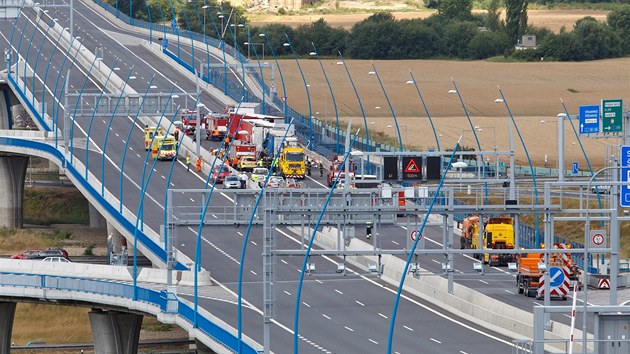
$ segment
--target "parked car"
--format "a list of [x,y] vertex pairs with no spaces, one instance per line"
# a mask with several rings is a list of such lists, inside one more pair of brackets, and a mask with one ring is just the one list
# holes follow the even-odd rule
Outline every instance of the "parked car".
[[48,248],[50,249],[43,250],[33,253],[26,258],[29,259],[44,259],[48,257],[59,257],[68,258],[68,254],[65,250],[61,249]]
[[591,186],[591,191],[592,193],[596,193],[598,192],[601,194],[609,194],[611,190],[611,186],[609,185],[600,185],[598,186]]
[[[272,188],[277,188],[284,187],[285,185],[285,181],[283,177],[274,175],[275,176],[270,176],[269,181],[268,179],[267,187]],[[259,186],[263,187],[262,186],[264,182],[264,178],[263,180],[259,181]]]
[[253,156],[244,156],[238,161],[237,168],[238,170],[243,171],[252,171],[256,166],[257,161],[256,160]]
[[43,262],[62,263],[68,263],[72,262],[68,259],[64,257],[61,257],[56,256],[52,257],[47,257],[42,260]]
[[241,181],[239,177],[235,175],[228,175],[223,182],[223,187],[227,189],[241,189],[242,186]]
[[17,254],[16,254],[10,257],[12,259],[27,259],[32,255],[41,252],[41,250],[28,250],[21,253]]
[[229,167],[225,166],[221,167],[222,166],[215,166],[211,175],[211,179],[214,183],[215,179],[217,183],[223,183],[226,177],[230,176],[230,171]]
[[252,181],[256,183],[265,179],[268,173],[268,169],[263,167],[257,167],[253,169],[251,176]]

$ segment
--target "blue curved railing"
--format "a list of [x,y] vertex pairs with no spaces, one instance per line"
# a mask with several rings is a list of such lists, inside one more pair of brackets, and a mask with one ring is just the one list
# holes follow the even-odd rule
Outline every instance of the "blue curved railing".
[[[107,280],[40,274],[5,272],[0,272],[0,287],[22,287],[52,290],[69,291],[133,299],[134,289],[132,284]],[[235,336],[207,318],[202,316],[199,320],[196,330],[200,330],[205,334],[232,351],[237,352],[238,348],[238,341]],[[165,313],[167,309],[167,293],[163,290],[157,290],[138,287],[137,292],[137,302],[144,303],[155,306]],[[176,315],[192,324],[194,316],[192,309],[187,303],[178,300],[178,310]],[[245,343],[241,343],[241,353],[252,354],[258,353],[256,349]]]
[[[129,220],[128,220],[118,211],[117,206],[112,205],[85,179],[83,174],[70,164],[67,164],[62,152],[54,148],[55,147],[43,142],[10,137],[0,137],[0,146],[4,145],[23,148],[31,149],[49,154],[55,157],[61,164],[66,166],[66,174],[70,174],[80,183],[82,188],[99,204],[129,233],[134,234],[135,230],[135,225]],[[148,249],[148,251],[155,255],[162,261],[166,263],[167,258],[165,250],[157,244],[143,231],[138,230],[137,234],[139,242]],[[178,262],[176,266],[176,270],[188,270],[186,266]]]

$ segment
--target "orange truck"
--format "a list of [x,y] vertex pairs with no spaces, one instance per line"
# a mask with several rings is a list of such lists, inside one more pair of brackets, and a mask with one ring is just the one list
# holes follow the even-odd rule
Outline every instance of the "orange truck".
[[[464,219],[462,225],[462,235],[460,241],[460,245],[461,249],[472,249],[489,250],[514,249],[515,237],[513,223],[513,219],[508,217],[494,217],[485,219],[484,224],[482,238],[482,244],[479,245],[479,216],[471,216]],[[517,260],[514,254],[497,252],[499,253],[477,253],[473,256],[492,266],[505,266]]]
[[[542,280],[544,274],[539,268],[539,263],[544,261],[543,254],[537,253],[523,253],[518,258],[518,273],[516,279],[518,293],[530,297],[542,298],[544,295]],[[569,281],[577,281],[580,289],[579,276],[579,270],[572,260],[571,253],[560,251],[570,249],[570,245],[565,244],[556,243],[553,248],[557,249],[559,253],[550,253],[548,267],[561,267],[567,276]],[[561,286],[557,289],[552,289],[551,294],[552,297],[566,300],[569,289]]]

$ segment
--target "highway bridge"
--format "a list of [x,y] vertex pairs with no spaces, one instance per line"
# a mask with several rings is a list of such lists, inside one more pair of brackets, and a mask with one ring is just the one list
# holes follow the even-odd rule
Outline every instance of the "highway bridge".
[[[203,172],[188,171],[182,160],[155,163],[143,147],[144,124],[158,124],[171,131],[177,107],[217,112],[242,102],[240,86],[233,84],[227,89],[228,76],[212,85],[196,79],[190,68],[203,67],[206,57],[229,68],[229,82],[239,82],[247,89],[247,101],[259,100],[265,92],[269,110],[285,111],[283,106],[250,75],[242,75],[238,69],[243,58],[224,54],[216,44],[209,48],[203,40],[186,41],[183,35],[162,32],[162,42],[155,40],[159,32],[114,17],[111,5],[84,0],[74,2],[74,19],[69,19],[67,8],[29,2],[11,5],[19,10],[19,17],[0,22],[0,41],[9,69],[1,78],[4,100],[0,99],[0,167],[0,180],[6,199],[1,206],[0,222],[9,227],[21,227],[21,198],[28,155],[43,157],[55,163],[108,222],[108,232],[114,236],[114,252],[121,253],[121,238],[126,238],[130,253],[136,250],[151,260],[155,269],[94,265],[51,265],[45,268],[30,261],[0,260],[0,308],[1,352],[8,354],[15,301],[33,301],[92,307],[90,315],[97,352],[136,352],[141,315],[153,315],[165,323],[173,323],[185,328],[203,349],[216,352],[387,353],[390,339],[394,353],[506,353],[516,349],[512,339],[531,339],[534,334],[532,308],[539,304],[516,293],[514,273],[504,268],[486,266],[483,275],[474,270],[471,254],[453,254],[445,268],[445,250],[457,248],[453,243],[454,226],[453,209],[434,214],[424,233],[424,255],[419,256],[417,278],[409,276],[398,305],[393,339],[389,335],[405,254],[370,256],[374,248],[404,250],[427,205],[411,207],[401,221],[382,223],[374,240],[366,240],[357,226],[355,237],[342,247],[332,226],[319,229],[312,272],[306,278],[300,300],[300,321],[297,348],[294,344],[296,298],[304,260],[298,253],[274,256],[273,296],[269,297],[265,258],[268,232],[276,234],[273,248],[298,251],[315,224],[316,212],[306,211],[302,225],[279,224],[270,231],[258,221],[245,241],[247,227],[245,206],[251,207],[260,190],[255,188],[233,193],[213,188],[206,177],[215,160],[208,151],[216,147],[204,140],[200,152],[190,137],[183,137],[178,155],[203,156]],[[564,346],[570,335],[567,313],[553,314],[554,327],[548,332]],[[13,129],[14,112],[24,108],[40,129],[36,132]],[[307,178],[306,185],[313,195],[326,184],[323,177]],[[242,264],[243,321],[238,321],[239,270]],[[180,222],[177,211],[194,209],[196,223]],[[346,258],[324,252],[343,248],[349,253],[342,276],[336,271]],[[313,154],[327,154],[327,141],[322,138],[313,144]],[[210,206],[199,235],[199,214],[207,200]],[[295,116],[296,130],[303,135],[307,126]],[[386,267],[374,269],[369,265],[377,259]],[[475,212],[473,207],[461,207],[459,213]],[[260,213],[274,208],[263,202]],[[396,210],[385,204],[382,215]],[[226,218],[230,209],[239,222]],[[520,192],[531,199],[531,189]],[[144,96],[147,106],[138,106]],[[576,328],[585,328],[579,318]],[[554,301],[550,305],[567,305]]]

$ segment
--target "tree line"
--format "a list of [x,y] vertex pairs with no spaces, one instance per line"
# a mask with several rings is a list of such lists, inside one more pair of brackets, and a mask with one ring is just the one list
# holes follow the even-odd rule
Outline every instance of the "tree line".
[[[133,17],[147,21],[167,23],[175,17],[179,27],[217,38],[223,38],[227,43],[238,46],[241,53],[261,56],[263,48],[268,57],[272,52],[277,56],[292,56],[291,47],[286,45],[289,38],[296,55],[303,57],[314,51],[313,43],[321,57],[335,57],[342,53],[344,57],[356,59],[452,59],[475,60],[498,56],[520,60],[541,60],[578,61],[620,57],[630,54],[630,5],[620,4],[608,14],[606,22],[600,22],[590,16],[577,20],[572,29],[563,28],[558,34],[547,29],[527,25],[527,8],[529,0],[489,0],[484,2],[485,12],[472,14],[473,0],[425,0],[426,6],[438,8],[435,14],[425,19],[397,19],[389,12],[378,12],[352,26],[349,30],[339,27],[332,27],[323,19],[294,28],[280,23],[249,27],[243,8],[231,6],[229,2],[220,3],[215,0],[180,2],[173,0],[153,0],[148,2],[132,0]],[[515,46],[524,34],[536,35],[537,45],[536,49],[515,50]],[[117,0],[119,11],[128,14],[130,0]],[[505,9],[505,21],[499,17]],[[243,43],[253,43],[250,49]]]

